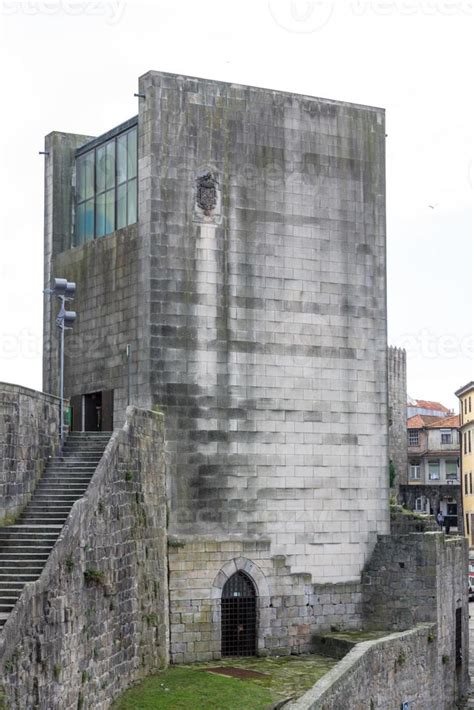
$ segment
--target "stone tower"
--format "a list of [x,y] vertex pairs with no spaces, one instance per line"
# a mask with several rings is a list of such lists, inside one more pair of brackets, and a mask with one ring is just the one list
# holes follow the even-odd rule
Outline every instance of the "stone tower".
[[397,490],[400,484],[406,484],[408,479],[407,436],[407,379],[406,350],[391,346],[388,349],[388,381],[389,423],[389,457],[394,465],[395,482],[393,487]]
[[[127,402],[164,411],[166,424],[170,546],[169,551],[172,659],[178,661],[219,657],[222,651],[222,604],[235,574],[254,590],[257,620],[254,642],[262,654],[273,649],[307,650],[312,630],[360,624],[360,573],[379,535],[389,532],[385,228],[385,123],[382,109],[151,71],[139,79],[139,115],[99,138],[53,133],[46,138],[45,279],[59,275],[77,282],[78,325],[68,339],[65,392],[72,398],[74,428],[122,423]],[[55,332],[49,327],[53,317],[47,305],[45,315],[44,388],[53,392],[57,375]],[[136,130],[138,135],[138,170],[101,167],[104,154],[118,161],[120,148]],[[138,195],[136,221],[122,218],[123,185]],[[77,164],[91,159],[91,195],[84,194]],[[103,230],[101,211],[110,194],[110,225]],[[90,229],[82,225],[90,205]]]

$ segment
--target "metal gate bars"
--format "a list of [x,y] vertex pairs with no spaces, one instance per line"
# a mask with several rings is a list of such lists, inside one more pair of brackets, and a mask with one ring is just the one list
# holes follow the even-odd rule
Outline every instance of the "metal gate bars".
[[223,588],[221,606],[222,657],[234,656],[251,656],[256,655],[256,589],[250,578],[244,573],[240,571],[229,578]]

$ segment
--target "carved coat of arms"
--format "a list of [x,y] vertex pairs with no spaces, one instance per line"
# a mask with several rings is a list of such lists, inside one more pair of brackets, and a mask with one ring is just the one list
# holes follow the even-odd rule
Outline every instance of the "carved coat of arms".
[[196,199],[198,207],[203,210],[203,211],[206,216],[210,216],[211,213],[215,208],[217,204],[217,188],[218,182],[216,177],[210,171],[206,171],[198,175],[196,182]]

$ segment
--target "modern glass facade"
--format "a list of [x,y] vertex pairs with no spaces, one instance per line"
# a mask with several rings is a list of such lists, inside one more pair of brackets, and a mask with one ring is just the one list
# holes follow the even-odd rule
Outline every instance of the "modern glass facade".
[[137,221],[137,125],[93,147],[76,158],[76,213],[74,246],[78,246],[97,237],[101,237]]

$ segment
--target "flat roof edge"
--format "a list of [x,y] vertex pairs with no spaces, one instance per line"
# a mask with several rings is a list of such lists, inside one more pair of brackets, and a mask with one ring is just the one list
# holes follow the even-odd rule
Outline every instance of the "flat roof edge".
[[474,389],[474,381],[471,381],[457,390],[454,394],[458,397],[467,392]]
[[153,75],[185,80],[200,81],[244,89],[252,89],[269,93],[284,95],[290,97],[295,97],[306,100],[318,101],[330,104],[342,105],[375,112],[381,112],[385,113],[385,108],[381,107],[334,99],[332,99],[293,92],[287,90],[275,89],[251,85],[241,84],[237,82],[229,82],[221,80],[171,73],[154,70],[150,70],[138,78],[140,79],[147,77],[145,76]]

